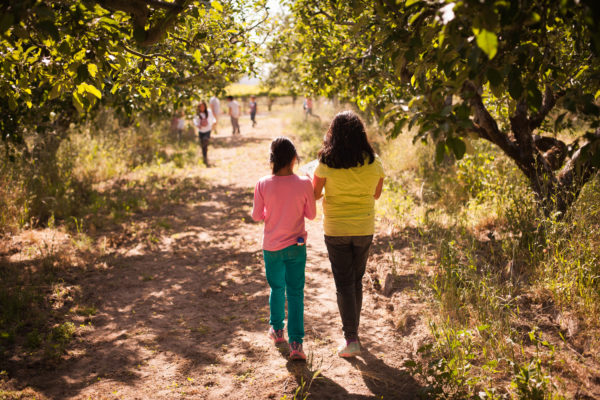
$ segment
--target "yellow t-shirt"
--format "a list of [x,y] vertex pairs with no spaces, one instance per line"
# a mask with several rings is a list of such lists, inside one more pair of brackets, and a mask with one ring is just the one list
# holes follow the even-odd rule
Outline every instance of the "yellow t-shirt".
[[318,177],[326,179],[324,187],[325,191],[323,202],[324,220],[324,233],[328,236],[355,236],[372,235],[374,231],[374,195],[379,180],[385,176],[380,157],[376,156],[373,163],[367,165],[368,157],[364,165],[346,169],[342,168],[331,168],[320,162],[314,173]]

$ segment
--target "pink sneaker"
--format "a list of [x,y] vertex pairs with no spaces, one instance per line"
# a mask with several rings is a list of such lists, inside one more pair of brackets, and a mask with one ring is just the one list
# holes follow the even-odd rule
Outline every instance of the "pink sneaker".
[[290,344],[290,353],[289,358],[292,360],[306,360],[306,356],[304,352],[303,351],[302,344],[297,342],[293,342],[291,343]]
[[272,326],[271,328],[270,326],[268,333],[268,335],[273,341],[276,345],[280,343],[281,343],[285,342],[284,333],[284,329],[274,330]]

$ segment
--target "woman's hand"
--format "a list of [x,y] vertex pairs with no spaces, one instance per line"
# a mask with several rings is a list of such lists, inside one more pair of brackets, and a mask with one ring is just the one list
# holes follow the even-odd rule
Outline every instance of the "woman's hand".
[[312,181],[314,192],[315,200],[319,200],[322,196],[323,187],[324,187],[326,180],[326,178],[322,178],[315,175],[314,176]]

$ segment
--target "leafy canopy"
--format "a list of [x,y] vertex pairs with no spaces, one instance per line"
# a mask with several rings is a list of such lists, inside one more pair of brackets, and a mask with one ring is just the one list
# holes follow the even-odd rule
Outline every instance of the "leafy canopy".
[[256,47],[249,34],[267,15],[262,1],[250,6],[243,1],[175,1],[171,2],[138,0],[130,1],[109,0],[99,1],[66,0],[58,2],[46,0],[7,1],[1,5],[0,32],[0,128],[4,142],[21,143],[26,134],[63,133],[66,126],[91,112],[100,104],[114,108],[123,118],[130,119],[142,112],[152,115],[160,115],[203,94],[217,92],[242,73],[253,73]]
[[[441,159],[447,151],[461,159],[466,149],[465,141],[469,137],[486,139],[499,146],[528,177],[535,192],[542,196],[550,197],[561,191],[573,191],[575,180],[588,180],[590,173],[571,174],[577,168],[587,171],[598,166],[600,160],[591,165],[589,159],[598,146],[589,144],[586,158],[580,152],[575,160],[578,143],[569,147],[555,138],[556,134],[575,127],[594,130],[600,126],[598,100],[600,96],[600,31],[596,23],[600,16],[600,5],[590,0],[461,0],[380,0],[376,1],[296,0],[289,5],[293,18],[279,38],[288,43],[284,46],[298,53],[294,56],[304,87],[326,96],[339,96],[378,118],[389,129],[392,138],[407,128],[417,127],[415,139],[433,139],[437,146],[437,158]],[[549,148],[559,149],[552,160]],[[559,175],[552,172],[564,165]]]

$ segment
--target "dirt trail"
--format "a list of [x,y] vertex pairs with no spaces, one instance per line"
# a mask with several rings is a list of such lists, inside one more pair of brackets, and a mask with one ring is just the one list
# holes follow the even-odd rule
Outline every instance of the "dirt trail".
[[[271,138],[286,132],[286,122],[275,113],[259,116],[259,125],[253,130],[243,116],[241,138],[229,137],[229,123],[222,123],[220,134],[214,137],[209,152],[214,168],[191,167],[172,179],[174,187],[185,188],[186,201],[173,204],[166,201],[164,207],[135,215],[138,222],[167,221],[168,226],[152,246],[134,237],[105,232],[117,244],[103,260],[103,268],[94,268],[78,280],[85,301],[98,307],[89,328],[80,330],[78,337],[57,367],[50,370],[29,365],[18,368],[11,374],[21,386],[29,386],[48,398],[165,399],[181,398],[198,399],[268,399],[292,398],[299,385],[314,399],[413,399],[420,386],[402,368],[404,358],[412,355],[426,333],[424,322],[418,315],[422,303],[417,296],[415,273],[410,267],[407,243],[394,242],[401,280],[392,302],[373,287],[376,266],[390,262],[389,236],[382,232],[377,235],[369,263],[361,325],[361,335],[365,350],[356,360],[348,361],[334,355],[341,333],[334,286],[323,238],[320,215],[309,224],[307,275],[305,295],[305,350],[310,358],[307,363],[290,362],[265,336],[268,325],[268,287],[264,277],[261,248],[262,225],[251,221],[252,192],[255,182],[268,172],[268,148]],[[307,387],[316,370],[321,370],[320,376]]]

